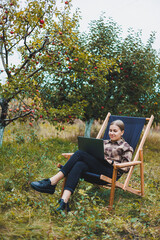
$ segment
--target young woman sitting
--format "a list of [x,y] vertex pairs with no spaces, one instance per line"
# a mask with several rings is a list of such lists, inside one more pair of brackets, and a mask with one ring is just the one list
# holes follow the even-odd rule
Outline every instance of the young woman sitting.
[[[110,140],[104,140],[104,164],[102,163],[91,155],[83,151],[79,150],[75,152],[67,162],[60,170],[58,173],[50,178],[41,180],[41,181],[32,182],[31,185],[32,188],[40,192],[53,194],[58,182],[62,179],[67,176],[67,181],[66,181],[62,197],[59,201],[59,205],[56,210],[58,211],[67,209],[68,212],[70,210],[68,202],[76,187],[80,178],[82,177],[82,174],[88,171],[97,174],[102,174],[108,177],[112,178],[113,168],[113,164],[127,162],[131,161],[133,152],[133,148],[122,138],[124,131],[124,123],[120,120],[116,120],[111,123],[109,129],[109,134]],[[122,168],[118,173],[117,179],[121,177],[124,172],[128,172],[130,168]]]

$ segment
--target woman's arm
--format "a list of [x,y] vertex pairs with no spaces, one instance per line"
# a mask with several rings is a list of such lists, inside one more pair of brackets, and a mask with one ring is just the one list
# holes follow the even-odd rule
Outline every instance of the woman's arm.
[[[121,157],[121,163],[123,163],[130,162],[132,159],[133,154],[133,150],[132,147],[129,146],[126,150],[125,148]],[[120,169],[124,172],[128,172],[130,168],[131,167],[125,167]]]

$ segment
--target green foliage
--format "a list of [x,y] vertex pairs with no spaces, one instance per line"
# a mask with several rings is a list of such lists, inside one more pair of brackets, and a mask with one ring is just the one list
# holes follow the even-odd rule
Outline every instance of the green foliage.
[[[118,82],[116,94],[122,99],[119,102],[117,111],[123,114],[130,114],[137,116],[150,116],[152,113],[155,117],[155,120],[158,124],[159,120],[159,105],[160,101],[159,74],[159,58],[156,52],[152,47],[152,43],[154,42],[154,34],[151,35],[146,46],[142,43],[141,36],[140,32],[136,33],[131,29],[127,37],[122,44],[121,49],[121,54],[120,63],[121,71],[119,75],[115,76],[116,81]],[[125,109],[126,104],[127,108]]]
[[91,52],[96,53],[96,55],[100,55],[105,57],[108,59],[119,57],[119,48],[121,44],[122,39],[121,35],[122,31],[121,27],[111,18],[106,19],[105,14],[103,13],[98,20],[92,20],[89,25],[90,26],[90,30],[88,36],[88,48],[89,48]]
[[[9,1],[2,1],[0,8],[0,28],[1,64],[3,68],[0,73],[5,72],[6,75],[5,84],[1,85],[0,90],[0,126],[5,127],[13,121],[20,119],[25,119],[28,115],[31,121],[29,125],[33,126],[33,122],[43,117],[43,119],[48,118],[51,113],[51,118],[56,114],[56,110],[48,108],[44,108],[44,102],[42,105],[40,90],[48,74],[54,73],[56,75],[63,74],[63,70],[67,76],[70,72],[70,64],[68,60],[66,60],[67,55],[76,49],[76,44],[78,37],[78,28],[79,12],[77,11],[72,15],[70,9],[72,1],[41,1],[37,0],[33,1],[28,0],[23,5],[19,0]],[[59,115],[70,115],[70,111],[74,111],[78,116],[81,112],[83,115],[83,110],[79,110],[76,104],[66,105],[59,110]],[[17,53],[17,51],[20,57],[18,61],[14,62],[9,59]],[[77,52],[80,50],[75,50]]]
[[[28,136],[25,136],[25,141],[15,142],[5,142],[0,151],[1,158],[0,169],[1,182],[0,187],[0,203],[1,207],[0,224],[1,229],[0,234],[0,238],[5,239],[85,239],[136,239],[158,239],[159,235],[159,213],[158,209],[159,187],[159,173],[158,169],[160,157],[159,146],[159,135],[150,135],[145,145],[144,153],[145,167],[145,197],[143,198],[131,194],[116,188],[114,206],[114,210],[111,212],[106,211],[109,199],[110,190],[100,189],[82,180],[80,182],[70,202],[72,211],[67,214],[63,213],[56,214],[54,210],[60,197],[61,182],[58,185],[54,195],[44,194],[38,193],[30,188],[30,181],[39,180],[51,176],[58,171],[56,164],[60,162],[64,164],[66,160],[60,154],[64,152],[74,152],[77,148],[76,143],[60,139],[36,140],[32,142],[31,134],[37,136],[33,132],[28,132]],[[139,174],[139,169],[135,168],[132,184],[138,188]],[[24,135],[19,133],[19,137]]]
[[[69,122],[76,117],[81,119],[88,120],[92,117],[91,116],[97,119],[101,116],[101,108],[103,105],[105,92],[108,88],[108,82],[105,77],[108,73],[110,68],[117,70],[118,65],[114,59],[106,59],[104,56],[95,54],[89,50],[86,46],[86,40],[79,36],[79,39],[73,39],[74,47],[73,49],[67,49],[64,44],[61,52],[67,52],[67,56],[59,56],[59,63],[61,67],[61,72],[54,72],[53,74],[53,69],[50,70],[50,74],[46,80],[43,84],[41,91],[43,103],[45,107],[51,114],[49,119],[55,119],[61,121],[68,120],[68,116],[72,117]],[[66,75],[66,70],[65,68],[68,61],[70,71]]]
[[[111,56],[107,58],[105,54],[107,50],[106,49],[105,53],[95,51],[90,45],[93,45],[88,41],[88,36],[79,34],[77,38],[72,40],[72,48],[70,49],[63,44],[58,60],[61,68],[61,72],[53,72],[51,68],[50,74],[42,88],[41,91],[44,106],[47,108],[52,108],[52,113],[51,118],[60,120],[64,121],[68,120],[68,115],[71,116],[71,119],[75,117],[88,121],[92,118],[97,119],[103,117],[103,109],[106,103],[106,95],[109,89],[109,82],[106,77],[109,73],[111,69],[115,71],[119,71],[119,68],[116,57],[112,58]],[[66,75],[66,63],[68,62],[70,70]],[[112,34],[112,28],[110,25],[110,30]],[[108,38],[106,41],[111,37],[109,35]]]
[[[152,48],[155,38],[155,34],[151,33],[150,37],[146,45],[142,42],[142,35],[140,31],[135,33],[133,29],[128,29],[128,36],[123,40],[121,36],[121,28],[111,19],[106,20],[103,14],[99,19],[91,22],[90,27],[90,31],[87,37],[88,39],[88,47],[90,51],[105,57],[107,59],[114,59],[119,66],[119,71],[111,67],[109,69],[109,73],[105,75],[106,81],[105,83],[95,95],[90,94],[90,104],[91,108],[87,107],[86,115],[90,114],[91,119],[93,115],[92,111],[96,115],[104,118],[105,113],[109,111],[113,114],[118,114],[136,116],[143,116],[147,117],[154,113],[156,123],[160,122],[159,121],[160,92],[159,71],[160,60],[157,52]],[[96,110],[102,106],[103,106],[103,112],[101,109],[101,114]],[[93,107],[94,103],[98,105]]]

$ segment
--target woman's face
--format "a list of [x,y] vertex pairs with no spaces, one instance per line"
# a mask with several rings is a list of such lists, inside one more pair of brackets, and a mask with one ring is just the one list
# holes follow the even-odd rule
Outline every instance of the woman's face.
[[112,141],[116,141],[120,140],[124,132],[125,131],[121,131],[121,129],[116,125],[111,125],[109,129],[109,136]]

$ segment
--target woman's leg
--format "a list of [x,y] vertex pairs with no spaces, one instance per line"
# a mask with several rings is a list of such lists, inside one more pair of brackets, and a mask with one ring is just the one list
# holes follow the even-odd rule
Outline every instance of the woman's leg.
[[[75,188],[82,173],[89,170],[90,172],[98,174],[103,174],[109,177],[112,177],[113,167],[111,166],[106,166],[98,160],[89,154],[85,152],[78,150],[71,157],[58,173],[54,176],[49,179],[45,179],[41,181],[36,182],[32,182],[31,185],[35,190],[42,192],[54,193],[56,185],[60,179],[61,180],[64,176],[68,176],[68,178],[65,186],[65,190],[70,190],[72,194],[73,193]],[[81,168],[78,166],[81,165]]]
[[64,176],[63,172],[59,171],[57,174],[50,178],[51,184],[52,185],[56,185],[60,180],[64,178]]
[[69,203],[68,202],[72,194],[72,192],[68,190],[64,190],[63,194],[61,198],[63,199],[65,203]]
[[108,164],[107,166],[107,162],[103,164],[99,161],[89,154],[85,152],[79,150],[77,151],[76,151],[62,168],[57,174],[50,178],[51,184],[54,185],[58,183],[63,177],[68,175],[74,165],[79,161],[85,162],[89,168],[89,171],[95,173],[100,174],[104,174],[108,176],[108,177],[112,177],[111,176],[113,169],[113,167]]
[[109,177],[111,176],[113,171],[113,167],[111,166],[104,160],[104,163],[102,163],[91,155],[83,151],[79,150],[77,151],[76,151],[62,168],[63,169],[59,170],[63,172],[64,176],[67,176],[76,162],[81,161],[85,163],[89,167],[89,171],[95,173],[100,174],[104,174]]
[[[81,151],[77,151],[74,155],[74,158],[71,158],[64,166],[61,170],[64,174],[65,175],[67,175],[67,180],[64,189],[65,196],[63,195],[62,194],[62,199],[66,198],[68,202],[70,196],[74,191],[80,178],[82,177],[83,173],[87,172],[88,171],[97,174],[103,174],[109,177],[112,177],[113,169],[113,167],[104,162],[105,163],[102,163],[89,154],[85,152]],[[70,191],[70,193],[66,192],[65,191],[66,190]],[[66,197],[67,194],[69,197]]]
[[[70,171],[67,176],[67,180],[65,185],[64,190],[67,190],[71,192],[72,193],[73,193],[77,185],[79,180],[84,172],[88,171],[89,169],[86,163],[82,162],[83,161],[79,161],[75,163],[75,164]],[[63,199],[63,196],[62,197]]]
[[64,176],[68,175],[68,174],[76,162],[78,162],[81,158],[81,153],[80,151],[76,151],[71,157],[60,171],[55,175],[50,178],[51,184],[52,185],[53,185],[57,184],[60,180],[64,178]]
[[80,177],[81,177],[82,173],[88,170],[88,167],[85,162],[79,161],[74,164],[74,165],[67,176],[67,179],[62,196],[59,202],[59,207],[56,209],[57,211],[62,210],[70,211],[70,209],[68,203],[70,197],[74,191],[76,187]]

